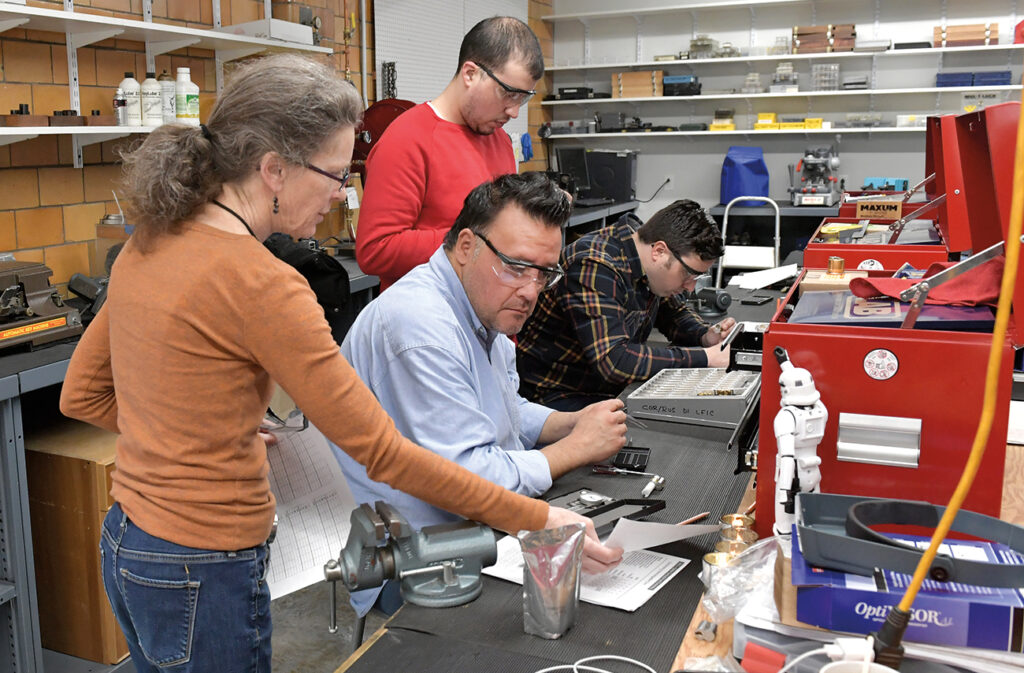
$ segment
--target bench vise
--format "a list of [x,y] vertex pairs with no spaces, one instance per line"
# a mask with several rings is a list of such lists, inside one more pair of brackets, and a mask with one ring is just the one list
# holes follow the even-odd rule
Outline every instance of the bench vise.
[[401,582],[400,589],[403,599],[411,603],[428,607],[452,607],[472,601],[482,592],[481,570],[497,561],[496,539],[492,529],[476,522],[462,521],[426,527],[417,531],[395,508],[379,500],[372,509],[367,503],[361,505],[351,513],[351,528],[347,541],[338,558],[329,560],[324,567],[325,579],[332,583],[331,608],[331,630],[336,631],[336,584],[340,579],[350,591],[381,586],[386,580],[395,579]]

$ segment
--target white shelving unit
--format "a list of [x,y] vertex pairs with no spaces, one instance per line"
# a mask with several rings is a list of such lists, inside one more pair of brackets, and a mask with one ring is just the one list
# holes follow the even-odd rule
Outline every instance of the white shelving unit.
[[540,18],[546,21],[552,22],[624,17],[636,17],[679,12],[742,7],[754,9],[758,7],[767,7],[781,5],[806,4],[815,2],[815,0],[748,0],[738,1],[691,3],[683,5],[669,5],[657,7],[641,7],[625,10],[608,10],[546,15]]
[[78,126],[48,127],[0,127],[0,146],[33,139],[40,136],[55,135],[70,135],[76,148],[75,157],[75,168],[81,168],[81,148],[94,144],[125,137],[131,134],[152,132],[153,127],[131,126]]
[[[77,50],[96,42],[115,37],[145,43],[148,68],[153,70],[155,56],[190,46],[214,51],[217,68],[217,90],[223,86],[223,63],[258,53],[272,51],[300,51],[329,54],[334,50],[325,47],[233,34],[230,27],[220,27],[219,2],[213,2],[215,30],[198,29],[152,22],[151,0],[144,0],[144,21],[89,14],[75,11],[72,0],[64,0],[65,10],[55,10],[11,3],[0,0],[0,34],[15,28],[64,33],[66,37],[70,109],[80,110]],[[82,147],[136,133],[147,133],[153,129],[145,127],[0,127],[0,145],[47,135],[70,135],[73,143],[74,167],[82,167]],[[269,0],[266,0],[266,16],[270,16]]]
[[900,49],[891,49],[883,51],[857,51],[824,53],[770,54],[734,57],[691,59],[683,59],[655,61],[602,63],[596,62],[586,62],[546,65],[545,72],[582,71],[600,69],[615,69],[658,68],[672,66],[711,65],[724,65],[740,63],[782,61],[856,59],[885,58],[907,56],[958,54],[976,52],[1010,52],[1024,49],[1024,44],[1005,44],[1001,45]]
[[[1011,3],[1010,25],[1001,22],[1003,44],[977,46],[850,51],[830,53],[768,53],[771,34],[780,39],[792,29],[787,20],[795,19],[813,24],[851,22],[851,15],[865,14],[857,31],[865,36],[885,34],[883,0],[777,0],[724,0],[621,9],[606,3],[557,2],[556,12],[543,17],[555,30],[555,63],[546,70],[555,74],[556,84],[593,86],[595,91],[607,90],[607,75],[600,72],[644,69],[700,75],[704,90],[700,95],[544,100],[541,107],[553,111],[583,111],[588,118],[612,106],[648,121],[647,117],[672,117],[672,104],[689,103],[689,121],[710,121],[711,107],[693,108],[703,102],[745,101],[745,114],[753,118],[757,101],[805,99],[807,116],[821,116],[811,111],[811,102],[842,99],[844,112],[876,112],[876,98],[885,96],[891,110],[895,96],[908,96],[906,114],[951,112],[958,109],[951,96],[972,92],[998,92],[1005,96],[1022,89],[1020,85],[964,87],[922,86],[924,70],[945,71],[949,55],[952,70],[965,64],[975,68],[982,61],[990,67],[1011,70],[1024,44],[1006,44],[1007,30],[1016,23],[1016,3]],[[816,61],[840,62],[866,78],[868,88],[815,91],[743,93],[739,89],[742,72],[765,74],[763,64],[790,60],[807,68]],[[727,15],[727,35],[741,51],[749,51],[751,55],[714,58],[655,60],[649,56],[671,43],[681,47],[688,42],[686,29],[694,35],[723,29],[722,15]],[[889,31],[907,40],[931,40],[931,28],[920,24],[912,33]],[[924,20],[924,24],[946,25],[948,12],[946,2],[942,2],[940,14]],[[917,74],[895,83],[891,75],[908,66]],[[559,30],[565,28],[572,48],[560,49]],[[621,58],[635,39],[635,60]],[[587,137],[589,133],[558,133],[552,138]],[[557,13],[560,5],[584,10]],[[797,115],[792,102],[782,114]],[[674,122],[653,122],[655,126],[675,126]],[[801,86],[808,88],[806,73],[801,76]],[[843,19],[830,18],[840,11],[846,12]],[[563,114],[555,117],[556,122],[571,119]],[[827,12],[829,18],[815,18]]]
[[790,93],[767,93],[751,94],[739,93],[684,96],[671,96],[624,98],[601,98],[559,101],[543,101],[542,106],[571,105],[586,105],[624,103],[639,103],[737,99],[744,100],[779,98],[810,98],[819,97],[929,94],[993,91],[1020,91],[1023,87],[1019,85],[1006,85],[1004,86],[896,88],[890,89],[871,89],[824,91],[802,91]]
[[[554,48],[545,70],[552,74],[551,92],[563,87],[591,87],[594,92],[610,92],[610,76],[621,71],[657,70],[669,75],[698,75],[704,90],[699,95],[540,101],[535,105],[554,126],[549,151],[572,143],[593,149],[638,151],[637,192],[640,198],[655,195],[638,209],[642,218],[677,198],[692,198],[711,205],[719,196],[719,166],[730,145],[758,146],[762,150],[771,179],[770,194],[777,199],[787,199],[789,169],[808,147],[833,146],[841,157],[841,171],[852,184],[870,175],[922,178],[925,130],[919,126],[896,126],[897,115],[930,115],[956,113],[980,99],[989,104],[1020,97],[1024,44],[1013,44],[1013,28],[1021,18],[1017,0],[981,0],[969,4],[942,0],[732,0],[643,0],[625,4],[611,0],[555,0],[551,14],[541,17],[552,32]],[[931,43],[934,26],[998,22],[999,44],[960,47],[914,48],[824,53],[786,53],[793,26],[854,23],[859,39]],[[732,110],[737,130],[630,131],[621,133],[586,133],[590,122],[621,114],[663,130],[712,121],[716,111]],[[936,87],[935,73],[1009,70],[1012,78],[1006,86]],[[839,64],[841,79],[863,77],[867,88],[812,92],[813,65]],[[703,34],[737,49],[744,55],[721,58],[658,58],[686,51],[691,39]],[[758,113],[775,113],[781,121],[820,117],[832,128],[752,130]],[[802,90],[790,93],[768,92],[771,76],[779,62],[792,62]],[[878,126],[845,126],[854,114],[873,115]],[[745,74],[758,73],[762,92],[744,93]],[[654,194],[666,177],[672,177],[669,187]],[[570,120],[576,127],[566,133]]]
[[605,133],[586,133],[560,134],[552,135],[550,139],[577,139],[637,137],[705,136],[745,136],[749,137],[768,136],[797,136],[823,134],[841,135],[846,133],[859,134],[888,133],[921,133],[925,132],[925,127],[840,127],[823,129],[765,130],[705,131],[648,131]]

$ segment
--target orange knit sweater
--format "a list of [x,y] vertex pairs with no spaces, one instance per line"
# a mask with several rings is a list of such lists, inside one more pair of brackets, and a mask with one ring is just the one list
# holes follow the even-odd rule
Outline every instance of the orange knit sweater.
[[191,222],[179,234],[162,236],[153,251],[142,255],[130,240],[114,265],[106,303],[79,343],[67,373],[61,398],[62,413],[119,433],[112,493],[129,517],[147,533],[190,547],[232,550],[255,546],[268,538],[276,504],[269,488],[266,448],[256,433],[276,380],[323,433],[369,469],[369,476],[450,511],[506,531],[541,528],[547,517],[547,504],[509,492],[404,439],[340,353],[307,281],[251,237],[232,234]]

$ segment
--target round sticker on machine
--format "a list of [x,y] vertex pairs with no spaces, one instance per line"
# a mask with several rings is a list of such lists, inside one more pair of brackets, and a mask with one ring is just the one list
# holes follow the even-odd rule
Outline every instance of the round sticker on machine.
[[899,366],[898,360],[894,353],[886,349],[879,348],[871,351],[865,356],[863,365],[865,371],[868,376],[876,380],[886,380],[892,377],[897,373]]
[[862,261],[858,264],[857,269],[860,270],[879,270],[883,269],[883,265],[877,260],[868,258]]

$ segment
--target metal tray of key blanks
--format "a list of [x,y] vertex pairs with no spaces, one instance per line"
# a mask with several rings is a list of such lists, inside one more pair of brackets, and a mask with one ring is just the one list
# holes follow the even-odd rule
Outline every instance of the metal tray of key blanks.
[[759,388],[760,372],[711,368],[663,369],[627,396],[626,402],[627,412],[630,416],[665,421],[729,428],[736,427]]

